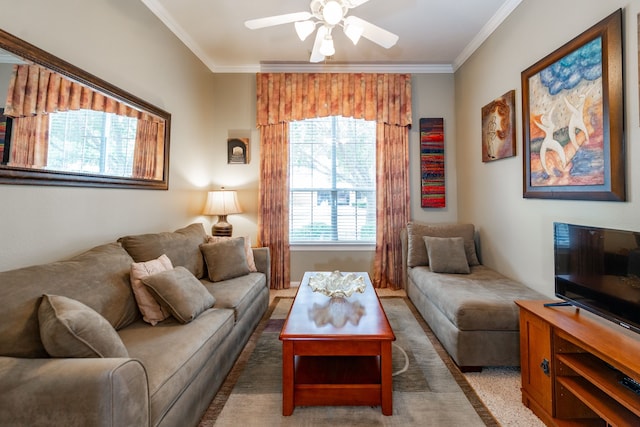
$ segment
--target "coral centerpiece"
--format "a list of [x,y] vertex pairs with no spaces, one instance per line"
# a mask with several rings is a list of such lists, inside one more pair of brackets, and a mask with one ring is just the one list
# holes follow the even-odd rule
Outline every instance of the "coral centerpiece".
[[348,273],[344,276],[340,271],[336,271],[329,273],[318,273],[309,278],[309,285],[314,292],[319,292],[330,297],[349,297],[355,292],[363,293],[365,289],[365,283],[363,277],[354,273]]

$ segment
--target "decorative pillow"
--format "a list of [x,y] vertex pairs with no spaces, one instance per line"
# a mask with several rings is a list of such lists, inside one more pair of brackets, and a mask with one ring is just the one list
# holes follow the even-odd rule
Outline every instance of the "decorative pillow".
[[141,279],[144,285],[147,286],[156,299],[162,305],[169,310],[174,317],[181,323],[189,323],[215,303],[215,299],[200,281],[184,267],[179,266],[171,270],[164,271]]
[[132,289],[139,309],[143,316],[143,320],[153,325],[169,317],[171,313],[155,300],[150,291],[146,288],[141,279],[145,277],[165,271],[173,269],[173,265],[167,255],[163,254],[157,259],[145,262],[135,263],[131,264],[131,274],[130,274]]
[[[256,272],[257,268],[255,263],[252,246],[251,245],[251,240],[249,236],[244,236],[244,247],[246,255],[247,262],[250,272]],[[208,236],[208,243],[215,243],[226,240],[232,239],[232,237],[218,236]]]
[[171,261],[173,266],[183,266],[198,278],[204,277],[204,263],[202,255],[199,248],[200,244],[205,243],[207,239],[205,230],[201,223],[194,223],[184,228],[171,232],[165,232],[121,237],[118,241],[132,257],[135,262],[144,262],[156,259],[163,254],[167,255]]
[[62,296],[44,294],[38,309],[38,317],[41,340],[47,352],[51,357],[69,358],[96,358],[129,357],[128,353],[122,341],[111,324],[101,315],[81,302]]
[[413,267],[422,265],[429,266],[429,260],[426,248],[423,239],[424,236],[437,237],[463,237],[465,252],[468,264],[471,266],[480,264],[477,257],[475,247],[475,229],[473,224],[427,224],[415,222],[409,222],[407,225],[407,241],[408,245],[407,264],[409,267]]
[[208,271],[209,279],[213,282],[221,281],[249,274],[249,269],[246,257],[244,238],[239,237],[212,243],[207,243],[200,246],[201,250],[204,256]]
[[464,241],[463,237],[455,237],[445,238],[425,236],[423,238],[428,254],[430,270],[437,273],[450,273],[469,274],[470,270],[465,252]]

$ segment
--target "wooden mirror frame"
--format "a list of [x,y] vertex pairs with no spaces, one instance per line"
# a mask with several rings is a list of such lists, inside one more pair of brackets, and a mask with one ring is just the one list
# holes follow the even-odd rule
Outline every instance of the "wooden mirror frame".
[[[0,48],[21,58],[37,64],[124,103],[138,110],[152,114],[165,121],[163,153],[163,167],[162,179],[144,179],[95,174],[24,168],[7,165],[0,165],[0,184],[14,184],[68,186],[148,189],[168,190],[170,127],[171,114],[99,78],[0,29]],[[4,94],[0,94],[1,99]]]

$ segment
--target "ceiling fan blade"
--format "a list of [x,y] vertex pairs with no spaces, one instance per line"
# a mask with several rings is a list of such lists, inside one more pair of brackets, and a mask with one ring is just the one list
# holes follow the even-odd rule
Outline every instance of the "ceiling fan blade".
[[318,28],[316,32],[316,37],[314,43],[312,52],[310,58],[310,63],[317,63],[323,61],[326,57],[320,53],[320,48],[324,39],[328,32],[327,27],[323,25]]
[[273,16],[269,17],[261,18],[250,20],[245,21],[245,26],[250,29],[256,29],[290,23],[300,21],[304,21],[310,19],[312,16],[310,12],[297,12],[293,13]]
[[354,16],[350,16],[345,19],[345,24],[356,25],[363,29],[362,36],[387,49],[395,45],[399,38],[396,34],[390,32],[371,23]]
[[343,0],[343,4],[344,3],[350,8],[354,8],[363,4],[369,1],[370,0]]

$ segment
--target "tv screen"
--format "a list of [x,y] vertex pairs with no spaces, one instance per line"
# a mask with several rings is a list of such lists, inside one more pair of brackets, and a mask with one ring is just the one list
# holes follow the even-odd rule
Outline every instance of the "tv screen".
[[627,231],[555,222],[554,227],[555,295],[577,307],[583,308],[636,332],[640,333],[640,232]]

